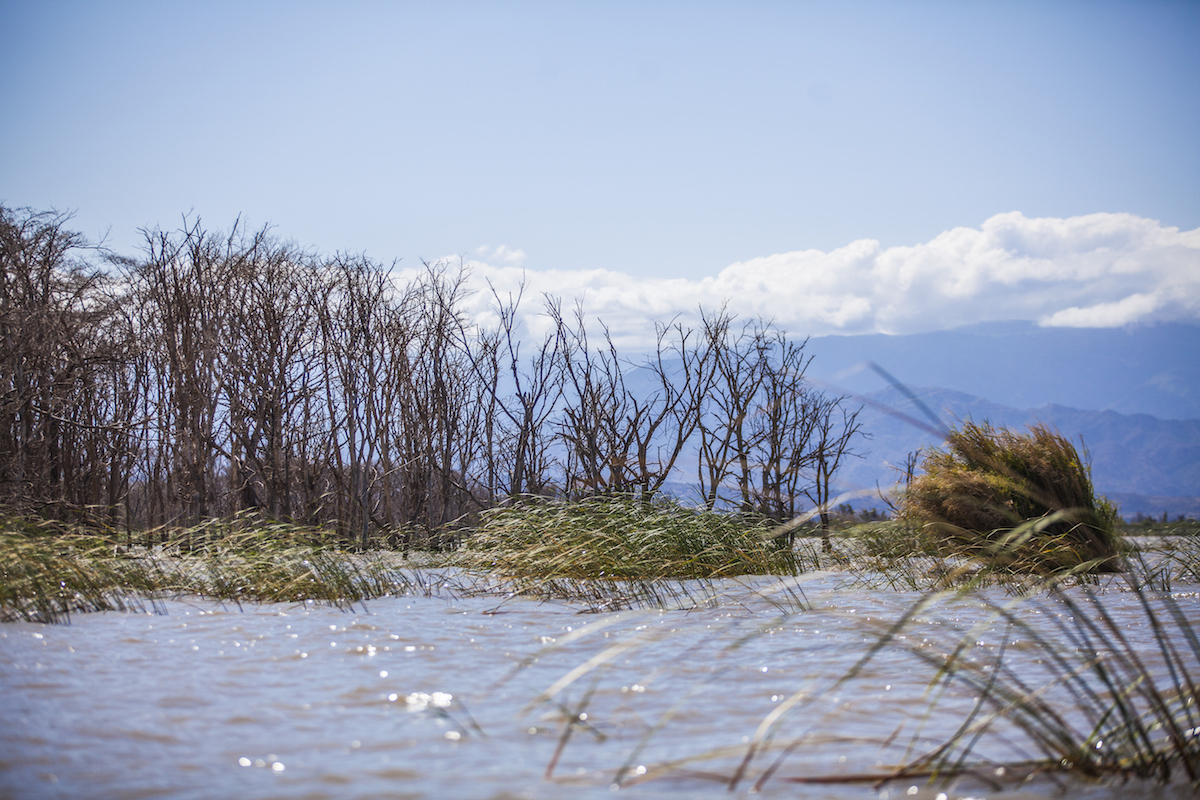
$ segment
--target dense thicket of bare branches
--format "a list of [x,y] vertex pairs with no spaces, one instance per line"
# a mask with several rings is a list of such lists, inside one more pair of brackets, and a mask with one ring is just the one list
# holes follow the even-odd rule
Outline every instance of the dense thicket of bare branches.
[[354,544],[384,534],[395,545],[446,542],[483,508],[512,498],[631,494],[648,501],[668,490],[713,508],[727,508],[781,520],[795,516],[803,503],[828,503],[831,481],[860,433],[855,411],[805,382],[806,346],[766,322],[737,323],[728,313],[705,314],[697,330],[677,321],[655,322],[653,351],[633,358],[620,354],[603,323],[547,297],[548,334],[536,341],[522,339],[520,297],[494,297],[498,325],[484,330],[465,315],[466,277],[460,268],[427,264],[417,280],[396,285],[389,267],[361,255],[320,256],[260,230],[209,231],[193,218],[174,231],[146,230],[140,254],[129,258],[90,248],[61,214],[0,208],[0,502],[19,511],[55,518],[84,518],[127,530],[160,529],[246,513],[328,528]]

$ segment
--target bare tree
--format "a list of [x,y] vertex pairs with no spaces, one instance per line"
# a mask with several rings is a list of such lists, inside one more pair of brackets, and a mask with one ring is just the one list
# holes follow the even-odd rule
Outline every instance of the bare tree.
[[813,468],[813,483],[805,493],[819,510],[822,541],[825,551],[833,550],[829,535],[830,517],[829,510],[834,476],[846,458],[860,456],[851,448],[854,437],[861,435],[861,423],[858,418],[861,409],[850,410],[845,406],[845,397],[831,398],[826,397],[815,408],[816,421],[812,454]]
[[548,307],[563,349],[566,393],[562,413],[556,425],[559,438],[567,448],[564,481],[564,490],[568,497],[595,494],[629,494],[634,488],[628,469],[632,444],[629,425],[623,423],[632,416],[634,425],[639,424],[644,410],[636,407],[626,388],[619,358],[608,330],[604,329],[604,346],[593,350],[589,342],[582,306],[577,305],[572,323],[567,321],[556,302]]
[[305,428],[303,416],[317,389],[314,380],[316,325],[307,308],[314,285],[321,286],[313,259],[289,243],[259,238],[228,285],[230,307],[227,338],[231,345],[223,351],[227,384],[225,395],[228,433],[223,451],[230,464],[230,487],[236,508],[264,509],[272,517],[293,518],[293,469],[300,467],[295,455],[304,447]]
[[765,517],[782,522],[793,518],[798,514],[797,501],[803,497],[802,484],[815,457],[810,441],[817,426],[823,396],[806,382],[805,373],[811,358],[804,353],[806,342],[791,342],[781,332],[768,337],[767,362],[764,366],[759,405],[751,423],[754,459],[758,474],[757,511]]
[[704,314],[699,330],[675,320],[656,323],[653,349],[635,357],[620,353],[604,323],[587,321],[581,305],[566,315],[555,297],[544,300],[551,330],[527,345],[518,316],[522,292],[503,299],[493,290],[499,325],[485,331],[467,317],[467,275],[461,265],[428,264],[403,286],[390,269],[362,255],[317,256],[262,230],[213,232],[188,217],[177,231],[147,230],[137,258],[107,254],[109,273],[86,260],[87,243],[65,228],[65,215],[0,208],[0,500],[59,516],[98,513],[112,526],[157,528],[246,512],[337,528],[338,535],[363,547],[382,531],[395,543],[444,542],[495,501],[533,494],[630,494],[649,504],[693,459],[704,503],[780,519],[792,517],[802,496],[822,507],[825,527],[832,482],[860,430],[857,414],[805,383],[806,346],[763,320],[736,326],[729,313]]
[[[730,333],[734,319],[723,310],[715,316],[703,316],[705,336],[713,353],[714,378],[699,414],[698,428],[700,435],[698,473],[699,486],[707,508],[714,509],[720,501],[734,502],[744,512],[754,508],[751,452],[758,443],[751,419],[765,374],[769,344],[761,324],[747,322],[735,336]],[[737,481],[737,498],[722,497],[721,488],[731,476]]]
[[[524,289],[523,284],[515,297],[511,295],[502,300],[493,286],[493,295],[499,322],[494,336],[483,340],[474,364],[476,374],[488,392],[485,417],[488,459],[486,485],[493,496],[503,494],[511,498],[546,493],[550,482],[552,432],[549,423],[563,394],[564,376],[562,338],[557,330],[551,330],[543,337],[531,358],[523,359],[517,330],[518,312]],[[501,394],[501,379],[505,372],[508,391]],[[497,413],[505,420],[501,427],[496,426]]]
[[128,334],[119,324],[119,304],[104,273],[82,256],[90,248],[83,236],[65,229],[70,217],[66,214],[0,207],[0,342],[4,342],[0,365],[0,501],[26,506],[32,504],[52,516],[84,512],[85,507],[103,503],[105,482],[123,483],[123,478],[103,469],[122,430],[121,410],[114,406],[108,375],[116,374]]
[[158,451],[153,471],[158,479],[166,478],[166,491],[161,501],[170,507],[172,516],[195,522],[210,516],[216,509],[220,414],[229,376],[225,369],[225,355],[234,344],[228,339],[231,304],[228,289],[267,232],[261,231],[246,240],[237,224],[226,237],[204,230],[199,219],[187,220],[178,232],[144,231],[144,257],[136,263],[132,277],[141,313],[137,326],[144,336],[154,336],[152,348],[158,423],[154,441]]
[[674,470],[678,460],[699,426],[701,409],[716,377],[715,355],[709,339],[676,321],[670,324],[656,323],[656,347],[643,368],[652,375],[652,388],[645,399],[631,398],[632,413],[625,418],[632,435],[636,460],[634,478],[643,502],[649,502],[659,492]]

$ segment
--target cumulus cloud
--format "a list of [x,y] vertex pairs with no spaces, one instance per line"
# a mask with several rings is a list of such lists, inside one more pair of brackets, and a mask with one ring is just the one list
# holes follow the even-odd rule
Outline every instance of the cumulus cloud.
[[475,250],[478,259],[485,262],[498,263],[508,266],[519,266],[523,264],[527,257],[523,250],[512,248],[502,244],[494,247],[482,245]]
[[917,246],[883,248],[874,240],[858,240],[832,251],[804,250],[755,258],[729,265],[714,276],[692,279],[662,279],[610,271],[522,270],[524,252],[503,247],[485,249],[466,263],[477,291],[472,300],[483,317],[493,299],[488,283],[503,297],[524,287],[526,319],[532,333],[545,325],[537,321],[541,293],[560,297],[567,306],[580,298],[589,317],[602,319],[617,337],[633,342],[646,336],[652,321],[680,316],[694,322],[700,307],[711,310],[724,306],[742,318],[762,316],[797,336],[842,333],[911,333],[948,329],[983,321],[1028,320],[1047,326],[1112,327],[1161,321],[1200,320],[1200,230],[1184,231],[1129,214],[1096,214],[1067,218],[1028,218],[1015,211],[991,217],[979,228],[955,228]]

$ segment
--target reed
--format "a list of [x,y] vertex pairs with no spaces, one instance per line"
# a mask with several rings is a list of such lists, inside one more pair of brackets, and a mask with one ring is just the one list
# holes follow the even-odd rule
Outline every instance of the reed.
[[573,502],[526,502],[485,511],[479,528],[467,539],[461,563],[507,576],[548,579],[586,579],[607,580],[683,578],[707,579],[750,574],[796,574],[806,553],[782,547],[769,537],[774,527],[768,522],[723,513],[687,508],[666,499],[648,503],[632,497],[605,497]]
[[[1039,593],[999,602],[979,593],[932,593],[924,597],[901,619],[882,633],[862,664],[888,649],[899,647],[930,669],[930,714],[953,687],[961,687],[977,696],[974,708],[946,740],[924,748],[915,735],[908,751],[915,754],[893,770],[894,779],[915,775],[954,776],[995,763],[983,750],[996,739],[1019,740],[1028,752],[1024,769],[1064,772],[1088,778],[1134,777],[1166,783],[1179,778],[1200,787],[1200,698],[1196,682],[1200,675],[1200,642],[1188,614],[1172,596],[1132,582],[1124,586],[1136,599],[1145,628],[1153,632],[1150,646],[1135,644],[1111,613],[1106,593],[1087,587]],[[970,627],[943,626],[943,639],[928,647],[929,627],[921,627],[926,640],[917,646],[908,634],[920,615],[954,619],[944,605],[967,602],[985,610],[985,618]],[[974,657],[976,643],[986,631],[1002,643],[988,658]],[[1038,658],[1009,659],[1009,646],[1018,642],[1037,651]]]
[[0,621],[20,619],[47,622],[68,621],[71,613],[106,610],[144,610],[164,598],[191,596],[231,602],[318,602],[345,607],[386,595],[429,594],[459,590],[450,574],[408,566],[389,553],[346,553],[320,543],[327,539],[320,531],[276,523],[249,527],[227,522],[211,522],[174,532],[169,545],[152,548],[128,548],[115,545],[111,538],[81,529],[8,520],[0,524]]
[[28,524],[6,521],[0,528],[0,622],[18,619],[47,622],[66,620],[73,611],[126,610],[142,610],[158,586],[151,565],[136,566],[112,557],[112,547],[101,538],[81,533],[51,533]]
[[[0,520],[0,621],[20,619],[47,622],[69,621],[71,613],[108,610],[155,610],[160,599],[190,596],[228,602],[319,602],[345,608],[387,595],[492,596],[501,604],[517,598],[572,602],[594,612],[636,608],[683,609],[718,605],[722,591],[712,583],[715,578],[741,574],[793,573],[832,558],[810,542],[785,552],[764,536],[769,526],[724,515],[698,512],[668,503],[645,505],[630,500],[607,500],[560,506],[525,506],[491,513],[469,548],[454,554],[402,554],[384,549],[350,553],[334,547],[326,531],[242,516],[232,521],[210,520],[190,528],[153,532],[145,540],[165,538],[168,543],[147,547],[116,544],[117,535],[53,522],[35,523],[22,519]],[[782,599],[783,607],[796,608],[801,598]]]
[[1165,592],[1170,592],[1176,583],[1194,585],[1200,584],[1200,538],[1191,535],[1185,536],[1160,535],[1141,539],[1128,555],[1129,568],[1139,582]]
[[[811,613],[801,585],[808,571],[833,565],[849,580],[877,580],[904,591],[920,590],[910,608],[896,620],[873,624],[846,617],[871,639],[857,665],[822,688],[804,685],[771,712],[748,743],[657,763],[636,774],[623,764],[605,779],[627,784],[660,776],[702,774],[740,788],[778,782],[943,781],[1003,766],[1013,773],[1063,773],[1089,779],[1126,778],[1200,786],[1200,640],[1185,599],[1171,594],[1171,581],[1199,584],[1200,546],[1190,537],[1159,538],[1133,554],[1120,574],[1096,577],[1083,561],[1073,570],[1026,575],[991,568],[970,557],[939,554],[942,538],[914,539],[906,521],[851,529],[830,557],[814,542],[785,554],[761,534],[770,526],[663,504],[647,505],[621,499],[574,504],[531,504],[490,513],[461,556],[473,572],[441,568],[442,561],[414,566],[390,552],[352,553],[321,545],[322,532],[287,525],[210,523],[174,533],[169,547],[124,549],[96,532],[10,520],[0,524],[0,619],[63,621],[76,611],[153,608],[161,598],[194,595],[230,602],[321,602],[344,606],[391,594],[485,594],[505,600],[521,597],[569,600],[593,611],[623,608],[770,607],[777,615],[770,625],[709,640],[730,653],[796,614]],[[882,748],[900,757],[870,771],[822,776],[788,767],[806,748],[829,740],[837,720],[824,718],[821,704],[872,672],[899,667],[928,671],[925,712],[890,720],[880,714]],[[535,701],[563,705],[558,690],[581,679],[599,680],[608,655],[656,643],[642,632],[620,637],[603,617],[587,628],[617,634]],[[753,577],[734,584],[712,580],[735,571],[715,568],[704,559],[744,556],[737,572]],[[1009,531],[1018,541],[1061,521],[1051,514],[1021,523]],[[1133,599],[1140,619],[1134,627],[1110,611],[1115,598]],[[997,746],[1017,742],[1021,757],[998,761]],[[958,722],[947,731],[926,721],[955,715]],[[753,576],[782,572],[794,575],[774,582]],[[666,716],[646,734],[651,738],[671,722]],[[982,651],[976,644],[985,637],[1001,645]],[[975,699],[967,713],[960,712],[963,693]],[[568,746],[567,727],[555,757]],[[1149,632],[1135,642],[1131,629]]]
[[913,479],[901,498],[901,518],[910,525],[921,527],[937,538],[946,551],[970,556],[996,567],[1047,574],[1069,571],[1110,571],[1120,567],[1121,538],[1116,529],[1117,509],[1103,497],[1097,497],[1091,484],[1090,467],[1068,438],[1037,424],[1025,434],[968,421],[948,434],[946,450],[934,448],[923,455],[922,474]]

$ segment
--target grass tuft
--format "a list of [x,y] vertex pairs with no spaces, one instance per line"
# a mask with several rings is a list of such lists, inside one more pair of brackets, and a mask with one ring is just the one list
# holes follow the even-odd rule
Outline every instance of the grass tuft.
[[550,579],[599,579],[604,580],[714,578],[742,575],[796,574],[799,566],[796,552],[780,547],[768,536],[774,527],[767,521],[750,521],[734,515],[687,508],[670,501],[643,502],[631,497],[600,497],[572,503],[529,502],[485,511],[480,527],[466,542],[463,563],[510,576]]
[[948,435],[946,449],[930,449],[921,462],[924,473],[914,478],[901,500],[901,518],[910,525],[922,527],[939,540],[948,551],[971,556],[995,567],[1046,574],[1068,571],[1112,571],[1118,569],[1123,548],[1116,527],[1118,509],[1105,498],[1095,496],[1088,464],[1067,438],[1038,424],[1025,434],[968,422]]

